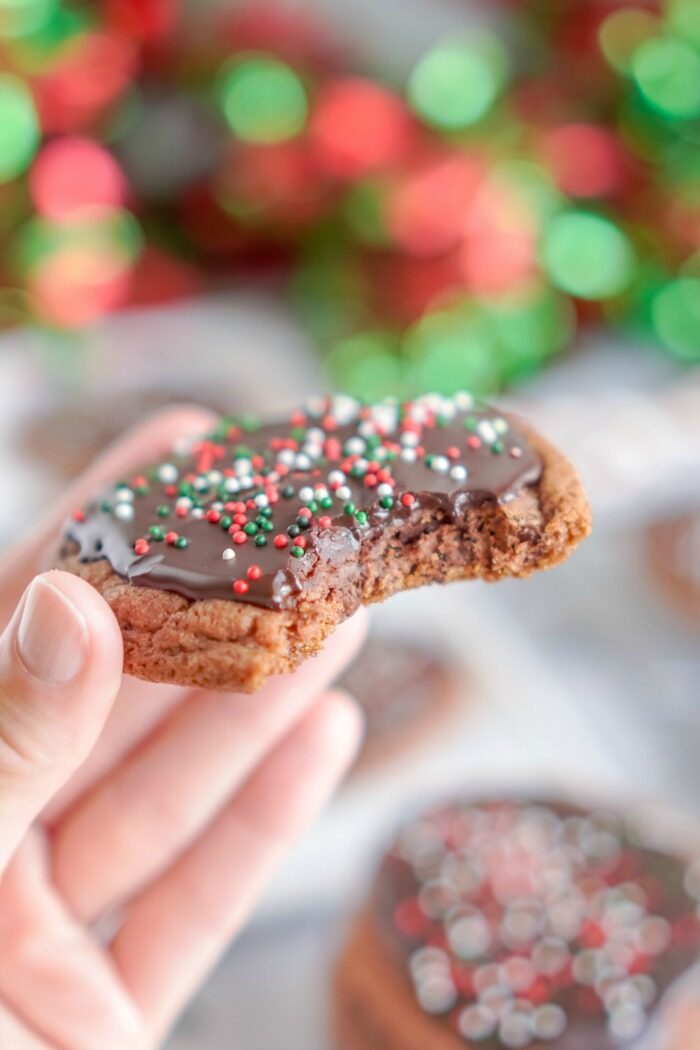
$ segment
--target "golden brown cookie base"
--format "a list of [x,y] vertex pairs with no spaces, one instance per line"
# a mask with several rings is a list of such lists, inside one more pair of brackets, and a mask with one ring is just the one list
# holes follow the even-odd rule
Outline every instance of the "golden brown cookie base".
[[591,529],[588,502],[572,465],[555,449],[528,427],[521,427],[543,462],[540,483],[527,487],[507,504],[487,503],[470,508],[460,524],[444,522],[428,512],[398,528],[386,528],[379,538],[366,544],[358,556],[330,570],[309,560],[307,589],[294,610],[280,611],[257,607],[235,600],[208,599],[192,601],[177,594],[131,584],[115,574],[107,562],[80,563],[74,549],[64,548],[57,567],[76,573],[96,587],[112,608],[123,631],[125,672],[147,680],[218,689],[253,692],[271,675],[294,670],[304,658],[317,652],[330,632],[361,605],[381,601],[399,591],[427,584],[477,578],[492,581],[510,577],[524,577],[560,562]]
[[332,1019],[334,1044],[338,1050],[448,1050],[469,1050],[473,1045],[447,1028],[441,1020],[423,1012],[416,1002],[410,984],[401,967],[388,951],[375,932],[370,919],[363,915],[356,922],[338,962],[334,976],[332,996]]

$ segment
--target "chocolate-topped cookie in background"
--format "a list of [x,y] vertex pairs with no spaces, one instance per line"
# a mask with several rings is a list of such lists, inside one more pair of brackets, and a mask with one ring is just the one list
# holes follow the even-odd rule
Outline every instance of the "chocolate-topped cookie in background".
[[605,809],[589,811],[566,803],[503,799],[453,802],[424,813],[405,825],[380,865],[368,903],[354,925],[337,965],[332,996],[337,1050],[546,1050],[627,1050],[655,1031],[663,999],[697,962],[700,951],[700,862],[660,852],[628,818]]
[[223,689],[255,690],[271,674],[291,670],[317,650],[331,630],[363,604],[380,601],[398,591],[428,583],[477,578],[488,580],[526,576],[562,561],[590,529],[589,508],[578,477],[566,459],[531,428],[459,394],[452,398],[430,395],[403,405],[393,400],[367,406],[350,397],[317,398],[279,423],[261,423],[249,418],[223,417],[210,435],[181,441],[166,458],[120,479],[87,506],[76,508],[65,535],[57,565],[83,576],[100,591],[115,611],[125,639],[125,671],[147,679]]
[[456,709],[460,695],[465,689],[465,673],[446,654],[415,639],[377,635],[371,636],[337,684],[349,692],[359,704],[364,713],[365,735],[353,772],[366,772],[404,753],[429,738],[433,730],[443,724]]
[[649,565],[655,580],[672,605],[697,626],[700,627],[700,509],[692,513],[656,523],[646,531],[646,551]]

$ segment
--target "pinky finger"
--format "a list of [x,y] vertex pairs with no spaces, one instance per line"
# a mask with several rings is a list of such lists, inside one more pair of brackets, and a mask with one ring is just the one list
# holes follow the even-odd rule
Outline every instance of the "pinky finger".
[[360,716],[355,703],[338,691],[324,695],[272,752],[203,835],[159,880],[140,894],[129,907],[123,925],[111,948],[122,978],[155,1037],[162,1036],[249,915],[262,888],[281,859],[328,798],[356,752],[361,732]]
[[20,1022],[8,1008],[0,1001],[0,1047],[15,1050],[49,1050],[49,1046]]

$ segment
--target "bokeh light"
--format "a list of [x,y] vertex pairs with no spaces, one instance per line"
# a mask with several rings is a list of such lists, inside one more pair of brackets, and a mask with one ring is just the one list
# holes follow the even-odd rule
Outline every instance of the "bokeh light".
[[123,203],[126,191],[125,178],[112,155],[96,143],[86,138],[68,136],[49,141],[39,153],[30,173],[30,188],[37,211],[47,218],[58,220],[69,217],[76,211],[89,206],[115,207]]
[[308,103],[305,88],[300,78],[291,67],[271,57],[254,56],[247,59],[238,60],[222,74],[220,92],[224,113],[233,132],[244,141],[261,144],[281,143],[301,133],[307,119]]
[[485,165],[478,157],[466,154],[434,162],[409,175],[392,195],[389,211],[389,223],[395,243],[412,255],[429,256],[443,252],[457,246],[463,235],[463,228],[474,197],[485,176]]
[[10,74],[0,74],[0,183],[10,181],[24,172],[29,165],[39,143],[39,127],[34,103],[30,92],[20,79]]
[[617,295],[630,285],[635,273],[635,253],[627,237],[613,222],[599,215],[577,211],[566,211],[552,219],[545,233],[542,249],[543,265],[555,286],[579,298],[586,300],[599,300]]
[[599,41],[602,52],[609,64],[620,73],[630,73],[634,57],[641,44],[657,35],[660,31],[661,21],[657,15],[649,10],[639,7],[624,8],[610,13],[599,29]]
[[688,360],[700,360],[700,277],[684,276],[670,282],[657,293],[652,304],[652,319],[656,333],[666,347],[681,358]]
[[388,89],[358,78],[342,78],[331,82],[319,93],[310,126],[312,141],[320,168],[332,176],[342,179],[353,179],[389,168],[403,159],[412,145],[415,131],[410,115],[401,99]]
[[480,35],[437,45],[419,60],[409,79],[408,94],[412,106],[420,116],[435,127],[447,130],[459,130],[475,124],[490,110],[507,80],[508,62],[504,48],[498,39],[489,35]]
[[700,56],[689,43],[671,37],[663,36],[647,40],[636,52],[633,62],[633,72],[640,90],[649,104],[668,117],[675,119],[691,119],[700,115]]
[[21,37],[36,33],[49,22],[58,5],[58,0],[0,0],[0,37],[11,38]]
[[584,198],[609,196],[621,191],[624,178],[624,164],[621,146],[613,131],[599,125],[576,123],[563,125],[545,132],[542,141],[543,156],[548,169],[552,172],[557,185],[562,192],[572,197]]
[[391,332],[378,330],[362,332],[341,341],[334,346],[328,355],[328,365],[336,380],[345,391],[359,397],[372,400],[381,398],[388,393],[400,394],[404,387],[403,367],[398,355],[397,337]]
[[670,26],[675,34],[692,44],[696,49],[700,50],[700,5],[697,0],[668,0],[668,9],[667,18]]

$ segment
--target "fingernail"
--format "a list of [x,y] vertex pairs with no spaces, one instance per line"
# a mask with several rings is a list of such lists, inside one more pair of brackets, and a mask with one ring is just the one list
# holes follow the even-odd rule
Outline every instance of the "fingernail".
[[65,683],[74,679],[86,661],[89,641],[87,626],[82,614],[61,591],[40,575],[34,579],[28,588],[17,633],[17,644],[19,655],[27,670],[37,678],[48,684],[58,684]]

